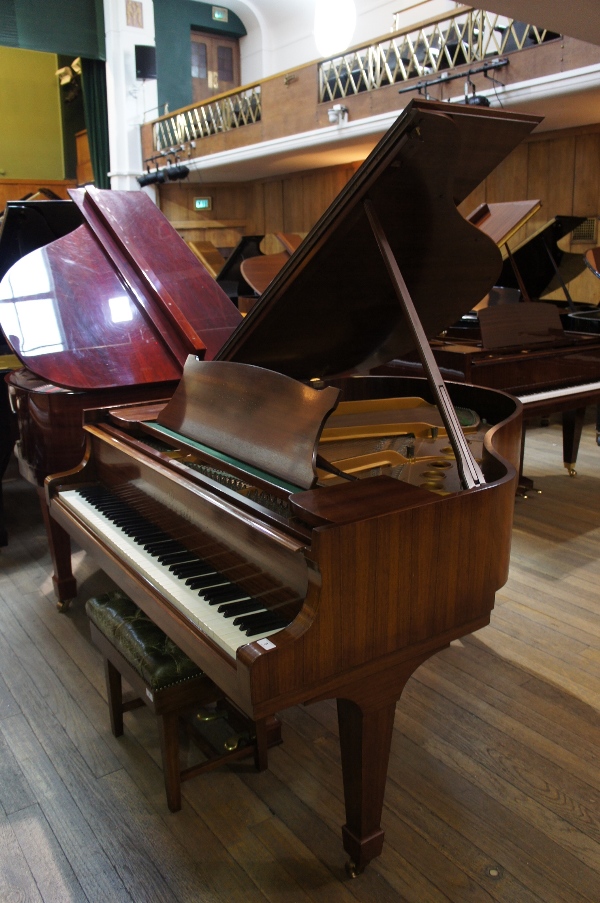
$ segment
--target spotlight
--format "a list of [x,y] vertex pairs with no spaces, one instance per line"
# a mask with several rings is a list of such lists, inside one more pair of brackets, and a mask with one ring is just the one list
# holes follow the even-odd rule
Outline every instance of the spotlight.
[[185,178],[189,175],[189,168],[182,164],[174,164],[176,165],[168,166],[165,171],[166,176],[170,181],[174,181],[181,180]]
[[490,107],[490,102],[488,98],[484,96],[474,94],[468,97],[467,97],[465,101],[467,105],[472,105],[486,107]]
[[[484,96],[478,95],[475,93],[476,87],[468,75],[465,82],[464,93],[465,97],[464,104],[485,107],[490,107],[490,102],[488,98]],[[469,96],[469,87],[473,91]]]
[[166,179],[164,172],[158,170],[158,168],[152,173],[147,166],[147,172],[137,177],[138,184],[142,187],[159,183],[164,183]]

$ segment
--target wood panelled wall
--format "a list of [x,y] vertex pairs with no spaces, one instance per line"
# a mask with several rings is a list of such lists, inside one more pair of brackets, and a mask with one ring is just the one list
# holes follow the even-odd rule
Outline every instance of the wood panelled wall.
[[585,127],[541,134],[530,138],[516,149],[461,206],[461,211],[466,213],[483,201],[491,202],[537,198],[542,199],[542,208],[525,228],[529,234],[550,218],[558,214],[590,217],[600,215],[600,124]]
[[[279,231],[306,233],[336,197],[358,167],[358,163],[250,182],[222,184],[173,183],[160,186],[160,208],[185,240],[209,241],[221,249],[233,248],[244,234],[271,234]],[[211,196],[213,209],[204,213],[193,211],[193,198],[199,196]],[[281,251],[281,246],[267,242],[266,252]]]
[[[549,132],[534,136],[517,148],[459,208],[465,215],[480,203],[541,198],[542,207],[517,235],[511,244],[513,248],[547,221],[558,215],[573,215],[596,219],[600,214],[600,124],[555,132]],[[600,244],[600,233],[596,222],[596,239],[590,242],[573,242],[569,238],[562,241],[560,247],[576,256],[562,261],[561,272],[574,301],[600,305],[600,281],[587,269],[581,267],[581,258],[587,248]],[[550,286],[545,298],[564,301],[564,293],[556,279]]]
[[[160,186],[160,207],[183,237],[192,240],[208,240],[220,248],[233,248],[242,234],[308,231],[360,165],[357,163],[252,182],[221,184],[173,183]],[[542,208],[521,231],[513,242],[519,242],[555,215],[600,216],[600,124],[575,129],[544,133],[532,137],[513,152],[461,205],[460,210],[466,215],[480,203],[541,198]],[[570,287],[574,300],[600,303],[600,282],[585,270]],[[212,210],[204,214],[193,212],[193,196],[210,195],[214,201]],[[567,243],[565,249],[581,256],[590,244]],[[267,252],[280,250],[276,243],[266,247]],[[600,233],[595,243],[600,244]]]

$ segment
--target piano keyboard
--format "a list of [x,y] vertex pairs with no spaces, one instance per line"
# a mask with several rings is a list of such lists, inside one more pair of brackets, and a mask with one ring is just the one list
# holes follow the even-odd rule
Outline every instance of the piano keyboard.
[[568,387],[532,393],[523,394],[516,396],[522,404],[526,405],[530,404],[558,398],[562,399],[571,395],[577,395],[581,393],[592,392],[600,392],[600,382],[592,382],[590,383],[581,383]]
[[152,585],[205,634],[235,659],[237,649],[250,640],[263,639],[279,631],[289,623],[274,610],[266,608],[259,599],[251,596],[208,562],[200,558],[125,502],[101,486],[61,491],[60,497],[66,508],[71,510],[127,564],[145,577]]

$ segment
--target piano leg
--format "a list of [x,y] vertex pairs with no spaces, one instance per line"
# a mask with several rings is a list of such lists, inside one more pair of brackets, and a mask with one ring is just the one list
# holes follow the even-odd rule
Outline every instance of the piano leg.
[[387,701],[377,708],[367,708],[347,699],[338,699],[337,703],[346,816],[346,824],[342,827],[343,845],[350,858],[347,868],[349,876],[355,877],[362,872],[369,861],[380,854],[383,846],[384,833],[380,825],[395,712],[396,700]]
[[10,459],[15,441],[17,437],[16,418],[11,411],[8,398],[8,389],[4,379],[4,370],[0,375],[0,546],[5,546],[9,543],[4,521],[4,511],[2,489],[2,480]]
[[524,421],[522,430],[520,456],[519,475],[517,489],[517,495],[527,499],[529,493],[534,491],[533,479],[526,477],[523,473],[525,443],[527,423]]
[[567,469],[571,477],[576,475],[575,466],[581,437],[585,414],[585,407],[564,411],[562,415],[563,443],[563,457],[564,465]]
[[57,606],[60,611],[66,611],[70,603],[77,596],[77,583],[72,573],[71,558],[71,542],[69,534],[50,515],[43,488],[38,486],[38,491],[44,524],[46,529],[54,570],[53,579],[54,592],[58,600]]

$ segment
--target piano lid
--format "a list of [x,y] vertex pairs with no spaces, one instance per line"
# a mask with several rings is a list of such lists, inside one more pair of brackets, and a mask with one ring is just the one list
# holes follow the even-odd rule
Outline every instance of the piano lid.
[[323,378],[349,372],[364,372],[415,347],[363,206],[366,199],[371,200],[414,302],[426,335],[434,336],[478,302],[493,285],[502,265],[500,252],[492,240],[462,217],[456,207],[538,124],[540,117],[414,99],[351,179],[277,276],[217,357],[262,366],[300,379]]
[[[585,217],[557,215],[537,229],[534,233],[519,243],[515,248],[511,248],[511,253],[527,292],[530,298],[538,299],[548,287],[555,275],[555,269],[549,256],[550,252],[558,268],[565,252],[558,247],[558,242],[584,221]],[[510,259],[505,259],[497,284],[509,288],[520,288]],[[581,260],[581,271],[585,266]]]
[[67,235],[25,256],[12,266],[0,284],[0,325],[18,358],[38,377],[65,388],[90,390],[179,380],[188,353],[210,360],[242,319],[238,311],[144,192],[104,191],[90,187],[70,192],[84,223]]

